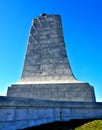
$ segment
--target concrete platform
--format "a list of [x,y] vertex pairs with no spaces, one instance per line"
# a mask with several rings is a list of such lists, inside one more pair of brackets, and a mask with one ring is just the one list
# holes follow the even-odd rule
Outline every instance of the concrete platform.
[[52,122],[57,121],[68,121],[72,119],[95,119],[102,118],[102,103],[98,102],[99,103],[93,102],[76,102],[58,101],[45,100],[31,99],[23,98],[5,97],[0,97],[0,130],[14,130],[21,129],[33,126],[35,126]]
[[95,99],[95,95],[93,87],[87,83],[54,83],[50,84],[46,83],[48,84],[15,84],[8,88],[7,95],[7,96],[14,97],[22,97],[36,99],[43,99],[62,101],[72,101],[83,102],[81,101],[86,102],[93,102],[97,101]]

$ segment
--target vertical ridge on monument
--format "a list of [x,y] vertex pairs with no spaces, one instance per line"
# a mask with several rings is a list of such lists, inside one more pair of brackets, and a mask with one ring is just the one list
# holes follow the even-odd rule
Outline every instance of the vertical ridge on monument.
[[93,87],[87,83],[79,82],[81,81],[76,80],[73,74],[67,57],[65,45],[64,41],[62,28],[61,19],[60,15],[48,15],[44,14],[36,18],[34,18],[31,25],[26,54],[21,79],[15,84],[8,88],[7,95],[13,97],[24,97],[36,99],[59,100],[57,101],[78,101],[91,102],[95,102],[95,96]]

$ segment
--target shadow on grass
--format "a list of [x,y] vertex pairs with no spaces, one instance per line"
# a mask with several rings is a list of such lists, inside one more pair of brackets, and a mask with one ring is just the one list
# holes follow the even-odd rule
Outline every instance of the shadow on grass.
[[22,129],[25,130],[73,130],[77,127],[82,125],[91,121],[95,120],[97,119],[82,119],[78,120],[72,120],[68,121],[64,122],[66,121],[62,122],[56,121],[56,122],[45,124],[38,126],[36,126],[28,128]]

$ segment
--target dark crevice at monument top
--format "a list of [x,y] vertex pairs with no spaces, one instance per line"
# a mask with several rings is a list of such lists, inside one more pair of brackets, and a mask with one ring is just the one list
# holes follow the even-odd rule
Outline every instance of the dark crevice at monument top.
[[45,13],[43,13],[39,16],[46,16],[48,14]]
[[[21,79],[19,83],[23,83],[26,82],[31,83],[29,82],[38,83],[43,83],[41,82],[48,83],[60,83],[75,82],[79,82],[74,78],[69,62],[67,57],[65,45],[63,35],[61,19],[60,15],[48,15],[44,13],[37,18],[34,18],[31,25],[30,32],[28,40],[28,44],[26,52],[25,60],[22,74]],[[45,16],[47,17],[42,17]]]

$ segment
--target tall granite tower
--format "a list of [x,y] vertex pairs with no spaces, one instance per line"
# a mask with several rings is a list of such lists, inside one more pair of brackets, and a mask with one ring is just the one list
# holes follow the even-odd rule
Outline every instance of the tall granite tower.
[[95,98],[94,91],[93,87],[91,86],[87,83],[83,83],[75,79],[74,75],[73,74],[67,57],[65,45],[63,35],[62,29],[61,18],[59,15],[49,15],[43,14],[37,18],[33,19],[30,31],[28,42],[23,70],[22,75],[20,81],[8,88],[8,90],[7,95],[13,97],[24,97],[36,99],[46,99],[50,100],[67,101],[76,101],[91,102],[95,102]]
[[33,19],[30,31],[29,39],[28,40],[28,45],[25,60],[23,71],[21,79],[21,82],[23,82],[27,83],[27,81],[33,83],[47,83],[66,82],[76,82],[74,78],[68,61],[66,53],[63,35],[61,21],[61,17],[58,15],[43,15],[35,19]]

